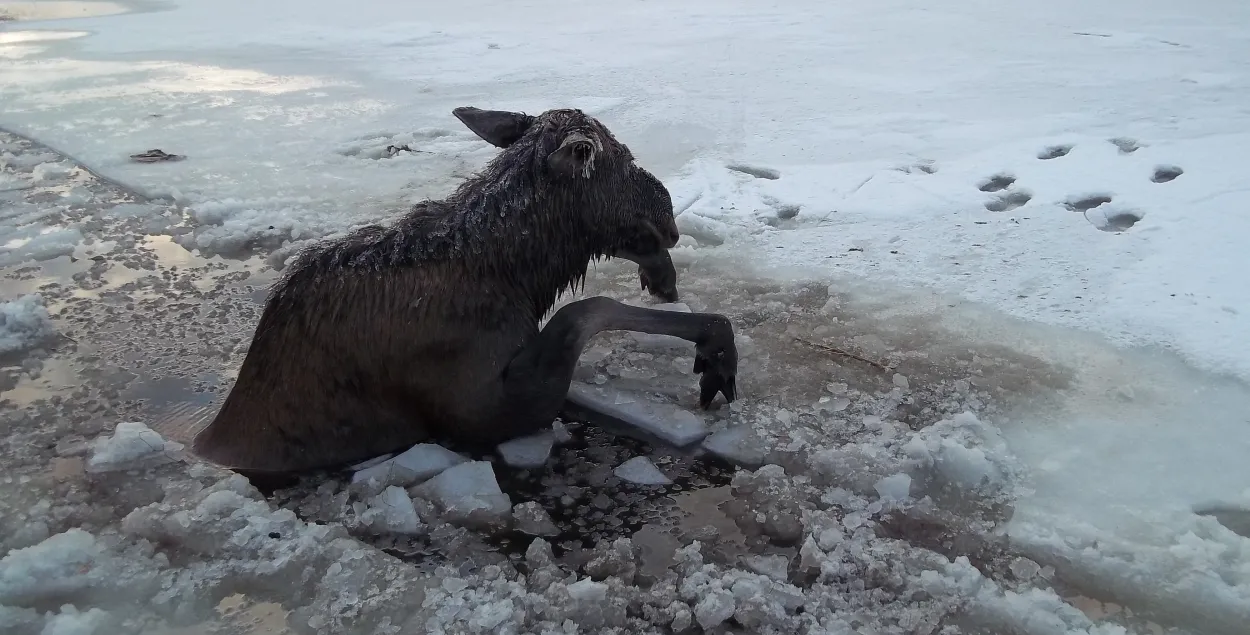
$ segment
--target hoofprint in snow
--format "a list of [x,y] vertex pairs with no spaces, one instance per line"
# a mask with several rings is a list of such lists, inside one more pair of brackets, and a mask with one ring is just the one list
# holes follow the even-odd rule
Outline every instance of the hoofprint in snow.
[[[1247,514],[1247,292],[1239,278],[1247,193],[1241,178],[1250,117],[1236,108],[1250,91],[1241,63],[1247,5],[1230,1],[1199,10],[1124,3],[932,6],[903,2],[887,11],[854,3],[795,3],[781,7],[698,1],[665,8],[669,30],[654,28],[655,7],[625,3],[583,14],[562,8],[469,3],[413,11],[390,3],[267,18],[254,2],[230,29],[199,28],[232,13],[231,3],[55,24],[8,24],[0,36],[3,121],[81,159],[139,194],[108,187],[60,157],[9,137],[0,153],[0,252],[7,302],[37,292],[67,340],[60,369],[6,368],[21,383],[6,393],[6,512],[0,624],[33,632],[83,623],[104,633],[130,613],[145,624],[211,618],[218,599],[242,584],[258,596],[289,601],[291,628],[313,632],[382,632],[407,620],[411,631],[611,624],[833,630],[855,623],[880,630],[978,624],[997,632],[1117,632],[1116,617],[1092,623],[1051,591],[1114,601],[1194,631],[1236,633],[1247,621],[1247,539],[1230,530]],[[318,502],[341,522],[308,525],[234,478],[183,459],[91,473],[84,466],[121,421],[169,422],[153,400],[171,376],[194,387],[183,399],[219,391],[240,358],[256,314],[253,266],[193,258],[165,236],[206,255],[260,252],[279,264],[299,242],[380,218],[417,198],[441,195],[495,152],[449,122],[449,108],[470,103],[532,110],[573,104],[603,118],[672,188],[684,237],[679,259],[684,304],[729,313],[744,338],[744,402],[710,415],[703,449],[745,452],[733,483],[735,523],[783,554],[717,560],[706,532],[685,535],[674,567],[659,577],[631,573],[650,547],[617,540],[586,562],[554,570],[544,542],[529,546],[525,579],[507,561],[424,574],[359,543],[380,532],[452,544],[465,537],[435,501],[388,484],[368,492],[329,482]],[[641,392],[668,407],[688,407],[693,382],[682,349],[622,336],[591,348],[579,382]],[[590,288],[629,297],[633,272],[608,264]],[[1094,336],[1010,320],[999,311],[1053,325],[1082,327],[1122,344],[1160,344],[1167,348],[1113,349]],[[127,156],[156,146],[190,158],[176,164],[132,164]],[[513,499],[512,520],[543,534],[540,511]],[[482,478],[487,511],[504,514]],[[268,52],[245,61],[224,49]],[[816,286],[787,281],[797,269]]]

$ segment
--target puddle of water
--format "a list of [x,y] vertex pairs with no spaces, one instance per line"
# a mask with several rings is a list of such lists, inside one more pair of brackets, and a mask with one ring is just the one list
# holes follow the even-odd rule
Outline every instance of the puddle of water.
[[658,578],[672,564],[676,550],[696,539],[711,547],[703,553],[714,561],[733,563],[750,552],[746,536],[724,508],[733,498],[732,488],[725,485],[681,493],[674,497],[674,506],[679,510],[675,524],[647,523],[633,535],[634,545],[640,549],[639,565],[640,572]]

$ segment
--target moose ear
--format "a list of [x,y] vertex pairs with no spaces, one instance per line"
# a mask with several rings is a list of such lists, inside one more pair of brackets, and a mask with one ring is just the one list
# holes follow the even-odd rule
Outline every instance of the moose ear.
[[521,138],[534,122],[535,117],[521,113],[505,111],[484,110],[467,106],[454,109],[452,113],[468,128],[484,140],[499,148],[507,148]]
[[562,143],[560,147],[550,154],[547,160],[550,167],[555,173],[563,177],[572,177],[580,175],[584,178],[589,178],[594,165],[595,158],[602,147],[598,140],[580,133],[575,132],[569,134]]

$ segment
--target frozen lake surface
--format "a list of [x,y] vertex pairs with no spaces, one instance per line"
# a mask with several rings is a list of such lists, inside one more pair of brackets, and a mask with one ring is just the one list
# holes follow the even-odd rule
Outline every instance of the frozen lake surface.
[[[1250,285],[1245,284],[1250,130],[1250,5],[1235,0],[957,3],[692,0],[680,3],[469,0],[453,3],[0,1],[0,455],[0,631],[17,633],[400,632],[807,632],[1095,634],[1244,633],[1250,610]],[[671,191],[683,237],[674,253],[684,305],[729,315],[741,340],[740,402],[699,413],[691,351],[664,339],[607,333],[593,341],[575,380],[630,413],[666,412],[683,427],[635,438],[571,422],[500,452],[415,450],[352,474],[324,474],[263,492],[182,452],[232,383],[275,270],[307,242],[397,215],[414,202],[445,194],[497,154],[449,114],[461,105],[531,111],[576,106],[601,119]],[[644,304],[633,267],[613,262],[597,265],[584,292]],[[128,157],[157,148],[186,159],[139,164]]]

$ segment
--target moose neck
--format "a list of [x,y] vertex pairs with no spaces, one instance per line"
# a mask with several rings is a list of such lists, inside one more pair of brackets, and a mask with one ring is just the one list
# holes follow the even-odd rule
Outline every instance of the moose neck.
[[537,321],[549,311],[560,294],[584,278],[590,261],[611,252],[612,247],[601,228],[591,226],[585,213],[591,203],[584,187],[540,186],[531,170],[500,170],[493,164],[478,178],[465,183],[453,198],[459,198],[457,208],[463,211],[459,241],[465,248],[465,255],[488,275],[504,281],[508,287],[516,290]]

